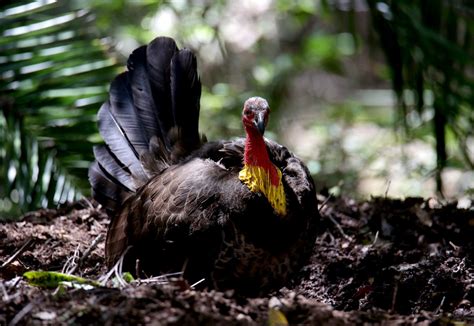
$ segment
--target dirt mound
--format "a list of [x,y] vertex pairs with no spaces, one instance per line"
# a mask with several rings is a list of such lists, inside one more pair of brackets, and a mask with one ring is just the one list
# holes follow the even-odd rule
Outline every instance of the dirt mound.
[[358,202],[346,198],[330,199],[322,204],[321,211],[323,218],[311,261],[286,287],[261,298],[245,298],[232,291],[223,292],[202,290],[191,288],[181,280],[169,277],[166,282],[135,282],[122,289],[111,287],[52,289],[37,288],[29,285],[21,276],[27,270],[63,271],[95,280],[107,272],[104,266],[104,242],[108,219],[96,205],[84,200],[58,210],[42,210],[26,215],[21,222],[0,224],[0,296],[0,324],[141,324],[146,323],[173,324],[263,324],[269,322],[275,326],[286,319],[290,324],[328,324],[337,325],[359,323],[433,323],[448,324],[455,321],[474,323],[474,210],[457,209],[455,205],[439,205],[436,201],[417,198],[398,200],[378,198],[365,202]]

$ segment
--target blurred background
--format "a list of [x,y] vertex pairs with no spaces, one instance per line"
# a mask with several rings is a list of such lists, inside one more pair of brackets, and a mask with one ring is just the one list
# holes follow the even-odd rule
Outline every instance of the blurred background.
[[412,196],[434,197],[444,200],[458,199],[460,206],[469,207],[474,191],[474,65],[474,3],[470,0],[286,0],[234,1],[182,0],[162,2],[149,0],[57,0],[17,1],[2,0],[0,8],[0,218],[7,219],[41,207],[54,207],[90,194],[86,173],[92,157],[92,145],[102,142],[96,128],[96,114],[102,102],[106,100],[109,83],[117,73],[124,71],[127,57],[133,49],[160,35],[174,36],[180,46],[190,48],[196,53],[203,86],[200,127],[210,140],[243,136],[240,120],[241,107],[246,98],[257,95],[267,98],[273,111],[267,136],[285,145],[304,159],[315,179],[319,191],[358,198],[377,196],[403,197]]

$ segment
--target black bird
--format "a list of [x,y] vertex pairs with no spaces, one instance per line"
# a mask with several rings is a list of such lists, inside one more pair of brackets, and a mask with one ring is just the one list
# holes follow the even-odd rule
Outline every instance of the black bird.
[[139,47],[128,57],[128,71],[117,76],[111,85],[109,100],[103,104],[98,113],[99,130],[106,144],[94,148],[95,162],[90,166],[89,177],[95,199],[104,206],[111,218],[106,241],[106,261],[110,268],[125,252],[124,267],[133,273],[138,269],[140,274],[148,276],[181,271],[191,283],[205,278],[208,286],[220,289],[233,288],[246,293],[260,293],[281,285],[304,264],[313,246],[319,217],[313,181],[305,164],[283,146],[262,137],[271,111],[265,98],[250,97],[243,106],[242,121],[247,137],[235,140],[207,142],[199,133],[198,127],[201,86],[194,54],[188,49],[179,50],[172,38],[159,37],[146,46]]

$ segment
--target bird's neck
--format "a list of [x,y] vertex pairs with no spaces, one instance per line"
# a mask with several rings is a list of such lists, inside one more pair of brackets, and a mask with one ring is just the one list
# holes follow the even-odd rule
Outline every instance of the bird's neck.
[[278,215],[286,216],[286,199],[282,182],[282,172],[271,162],[263,136],[255,130],[247,130],[247,135],[245,143],[244,158],[244,167],[239,174],[239,179],[253,192],[260,192],[265,196]]
[[279,182],[278,174],[277,169],[270,160],[267,148],[263,137],[258,132],[252,131],[247,131],[247,135],[245,143],[244,160],[244,165],[251,166],[260,167],[269,173],[270,180],[273,185],[277,186]]

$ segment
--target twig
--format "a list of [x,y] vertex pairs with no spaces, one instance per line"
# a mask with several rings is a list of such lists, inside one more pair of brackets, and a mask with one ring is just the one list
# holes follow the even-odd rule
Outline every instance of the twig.
[[81,257],[79,261],[79,263],[81,263],[85,261],[85,260],[90,254],[97,246],[98,244],[102,239],[104,235],[103,233],[100,233],[94,240],[87,250],[84,253]]
[[388,180],[386,190],[384,194],[384,196],[386,199],[389,191],[389,189],[391,185],[391,180]]
[[451,241],[447,242],[452,246],[455,251],[458,251],[460,248],[461,247],[456,245]]
[[[173,272],[175,273],[170,273],[157,276],[145,279],[141,279],[137,280],[137,282],[142,283],[150,283],[167,284],[168,282],[167,278],[173,276],[180,276],[184,273],[182,272]],[[200,280],[198,283],[201,282]]]
[[24,244],[8,259],[0,266],[0,270],[1,270],[10,264],[18,258],[28,247],[34,240],[35,239],[31,238]]
[[333,216],[328,215],[327,216],[336,227],[343,237],[347,240],[351,241],[353,240],[350,236],[346,235],[339,223],[332,217]]
[[202,278],[202,279],[196,282],[189,287],[192,288],[193,288],[198,285],[204,281],[205,281],[205,278]]
[[443,305],[445,300],[445,296],[443,296],[443,297],[440,304],[435,311],[434,314],[437,315],[441,309]]
[[76,259],[77,257],[78,259],[80,250],[79,252],[80,245],[78,245],[75,250],[72,256],[67,259],[62,269],[62,273],[72,274],[76,267],[77,266]]
[[[328,214],[329,215],[324,215],[329,218],[333,224],[337,227],[338,230],[341,234],[346,240],[352,241],[353,239],[347,235],[345,233],[340,225],[333,217]],[[321,212],[324,207],[329,201],[333,196],[332,192],[321,205],[319,209]]]
[[90,209],[94,209],[94,207],[91,201],[86,197],[84,197],[83,200],[88,204]]
[[103,236],[103,235],[101,232],[93,241],[91,244],[84,253],[79,259],[77,264],[69,271],[69,274],[73,274],[82,264],[88,257],[91,253],[97,246],[100,241],[102,240]]
[[377,231],[375,235],[374,240],[372,244],[373,245],[375,245],[378,239],[379,235],[379,231]]
[[135,268],[136,276],[139,280],[140,278],[140,259],[136,259],[135,264]]
[[394,312],[395,309],[396,299],[398,292],[398,276],[397,279],[394,289],[392,299],[391,311]]
[[189,261],[189,258],[186,258],[183,264],[181,271],[181,272],[183,275],[186,270],[187,266],[187,265]]
[[322,210],[325,205],[329,202],[329,200],[333,198],[333,194],[331,192],[329,195],[321,205],[319,209],[320,210]]
[[18,324],[24,317],[30,313],[34,306],[35,305],[31,302],[30,302],[21,309],[10,322],[8,325],[9,326],[14,326]]
[[4,282],[0,282],[0,287],[3,293],[3,301],[6,302],[10,300],[10,298],[3,283]]

